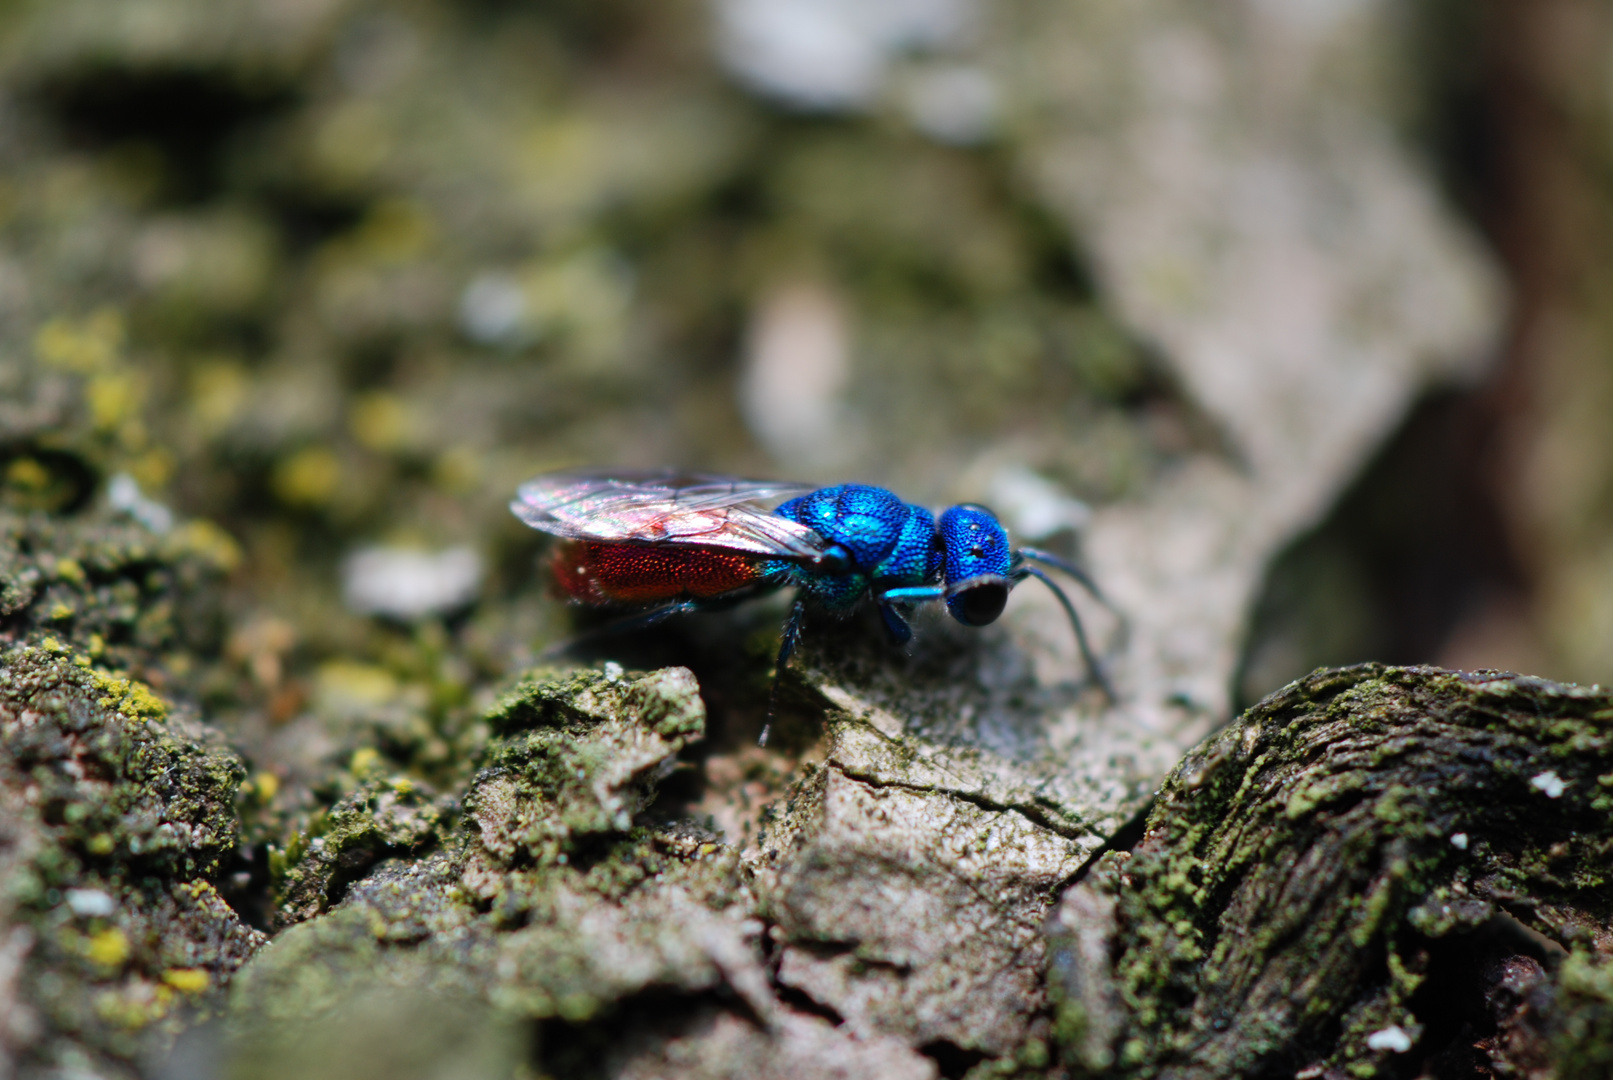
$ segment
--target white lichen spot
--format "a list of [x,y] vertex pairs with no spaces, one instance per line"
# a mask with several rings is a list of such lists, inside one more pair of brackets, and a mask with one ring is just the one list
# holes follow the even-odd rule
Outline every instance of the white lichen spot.
[[716,0],[717,55],[730,74],[755,91],[807,111],[855,111],[874,107],[892,69],[902,57],[966,43],[980,16],[978,0],[904,0],[871,4],[865,0]]
[[1560,797],[1564,792],[1568,782],[1559,777],[1554,771],[1548,770],[1533,777],[1530,782],[1531,786],[1539,790],[1549,798],[1555,799]]
[[1398,1025],[1393,1025],[1372,1033],[1367,1037],[1366,1044],[1370,1050],[1387,1050],[1394,1053],[1404,1053],[1412,1047],[1413,1043],[1409,1034]]
[[127,515],[154,533],[164,534],[170,531],[174,524],[174,514],[168,507],[143,495],[137,481],[130,474],[121,472],[114,475],[108,483],[107,501],[113,510]]
[[377,547],[362,548],[346,557],[341,567],[343,600],[348,609],[360,614],[387,616],[405,620],[446,613],[467,607],[479,594],[483,570],[481,560],[471,548],[461,546],[433,552],[403,547]]
[[69,908],[76,915],[82,917],[107,917],[112,915],[116,908],[115,900],[104,891],[96,889],[81,889],[76,888],[66,890],[66,900]]
[[1453,834],[1450,838],[1451,844],[1459,850],[1467,851],[1469,840],[1468,835],[1464,832],[1460,832]]
[[462,292],[459,304],[460,327],[467,337],[481,344],[517,347],[539,337],[533,326],[527,297],[519,281],[504,273],[483,273],[475,277]]

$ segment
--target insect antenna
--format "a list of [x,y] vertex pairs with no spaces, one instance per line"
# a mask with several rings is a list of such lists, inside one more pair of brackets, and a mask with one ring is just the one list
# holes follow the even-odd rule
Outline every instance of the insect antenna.
[[1020,559],[1029,560],[1057,569],[1081,584],[1084,589],[1113,613],[1119,615],[1088,574],[1078,566],[1064,559],[1037,548],[1022,547],[1015,550]]
[[[1077,611],[1065,592],[1051,576],[1037,566],[1023,563],[1013,572],[1021,581],[1025,575],[1035,577],[1050,588],[1063,608],[1072,626],[1083,661],[1090,675],[1111,704],[1118,703],[1118,697],[1108,680],[1092,650]],[[1069,573],[1098,599],[1103,599],[1087,576],[1061,560],[1052,557],[1040,558],[1044,553],[1022,549],[1019,553],[1027,559],[1045,562]]]

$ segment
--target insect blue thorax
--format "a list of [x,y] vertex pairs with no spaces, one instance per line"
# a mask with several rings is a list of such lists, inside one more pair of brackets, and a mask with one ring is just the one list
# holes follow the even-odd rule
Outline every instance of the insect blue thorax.
[[849,484],[823,488],[777,506],[775,514],[813,529],[826,539],[844,549],[847,568],[838,574],[781,561],[769,569],[806,592],[814,601],[831,610],[844,611],[856,605],[870,587],[917,586],[938,579],[944,559],[937,545],[936,521],[928,509],[905,503],[887,490],[867,485]]

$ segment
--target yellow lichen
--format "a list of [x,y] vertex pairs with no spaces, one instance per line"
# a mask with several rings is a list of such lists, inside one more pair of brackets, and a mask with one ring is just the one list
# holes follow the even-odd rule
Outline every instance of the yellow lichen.
[[123,931],[115,927],[110,927],[95,934],[88,938],[85,944],[85,955],[92,963],[105,968],[116,968],[121,966],[130,956],[130,943]]
[[390,672],[378,666],[347,661],[332,661],[320,666],[316,677],[315,702],[322,712],[338,715],[360,713],[391,701],[398,696],[400,688],[397,681]]
[[212,982],[208,970],[197,968],[175,968],[164,971],[162,975],[163,982],[181,993],[191,995],[199,994],[207,990]]
[[234,538],[221,527],[206,519],[191,519],[170,534],[169,543],[176,554],[186,554],[199,557],[225,573],[230,573],[239,567],[242,560],[242,550]]
[[50,473],[40,462],[30,457],[17,457],[7,464],[5,479],[7,486],[21,491],[37,493],[44,490],[50,483]]
[[173,454],[166,447],[152,447],[128,463],[127,470],[144,490],[150,491],[164,488],[175,473],[176,465]]
[[140,406],[142,396],[140,388],[131,374],[119,372],[99,375],[91,380],[85,388],[85,397],[93,427],[102,432],[116,430],[133,416]]
[[34,351],[41,360],[50,365],[82,374],[90,374],[108,369],[119,359],[124,339],[123,317],[115,309],[104,308],[79,323],[60,318],[51,320],[40,327],[34,338]]
[[341,465],[335,454],[327,447],[318,446],[302,449],[280,462],[273,472],[271,483],[277,497],[284,503],[294,506],[322,506],[328,504],[335,495],[341,479]]
[[349,426],[356,440],[366,448],[382,453],[394,452],[406,444],[416,423],[408,407],[397,395],[381,391],[363,394],[350,409]]
[[103,694],[97,702],[100,706],[120,713],[132,720],[163,720],[167,715],[167,705],[145,684],[136,680],[116,676],[103,671],[95,671],[93,676],[96,688]]

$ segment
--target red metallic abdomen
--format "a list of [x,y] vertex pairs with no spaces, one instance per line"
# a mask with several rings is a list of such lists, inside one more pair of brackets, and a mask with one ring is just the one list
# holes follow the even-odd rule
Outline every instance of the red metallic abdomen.
[[716,549],[665,545],[619,544],[589,541],[569,541],[558,547],[553,565],[555,581],[561,592],[569,598],[596,605],[664,602],[720,596],[758,581],[758,560],[752,555]]

